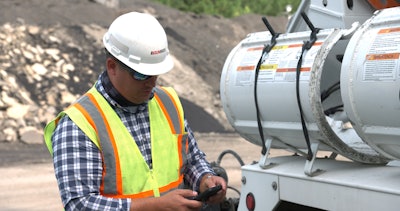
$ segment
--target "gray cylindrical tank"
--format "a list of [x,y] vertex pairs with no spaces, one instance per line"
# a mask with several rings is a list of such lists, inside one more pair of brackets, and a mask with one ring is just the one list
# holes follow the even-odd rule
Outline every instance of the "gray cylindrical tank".
[[[257,123],[255,100],[257,98],[263,131],[266,140],[272,140],[272,148],[281,148],[290,150],[305,151],[307,147],[302,128],[296,94],[296,68],[301,52],[303,42],[309,39],[311,32],[300,32],[284,34],[278,37],[275,47],[268,54],[260,69],[257,84],[257,96],[254,96],[255,76],[255,69],[264,45],[270,44],[271,36],[268,32],[259,32],[250,34],[231,51],[227,58],[222,71],[220,84],[221,100],[228,120],[240,135],[250,142],[258,145],[262,145]],[[348,30],[338,29],[328,29],[320,31],[316,42],[310,50],[304,52],[299,84],[300,99],[311,143],[318,143],[320,149],[335,152],[357,162],[383,164],[396,157],[388,156],[375,146],[371,147],[369,141],[365,141],[366,136],[362,129],[364,125],[359,124],[353,116],[348,117],[348,105],[352,106],[352,96],[342,96],[354,91],[342,91],[343,75],[342,59],[345,53],[356,51],[354,47],[348,45],[351,34],[359,28],[355,27]],[[397,87],[397,94],[399,94],[398,86],[390,85],[379,90],[384,90]],[[393,119],[395,126],[400,122],[400,118]],[[395,134],[391,137],[398,140],[399,135]],[[360,93],[364,88],[360,85]],[[391,99],[390,103],[396,103]],[[399,109],[395,115],[399,115]]]
[[381,154],[390,159],[400,159],[400,8],[396,7],[376,12],[374,17],[365,22],[357,32],[352,36],[344,56],[341,74],[341,93],[344,104],[344,108],[351,121],[354,128],[361,138],[373,148]]

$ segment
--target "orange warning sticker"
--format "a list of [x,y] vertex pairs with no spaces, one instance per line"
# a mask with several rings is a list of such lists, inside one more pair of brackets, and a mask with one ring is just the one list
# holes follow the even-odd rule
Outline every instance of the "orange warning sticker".
[[369,60],[395,60],[400,58],[400,53],[388,53],[384,54],[372,54],[366,55],[366,59]]
[[247,51],[258,51],[263,50],[264,47],[260,46],[262,47],[256,47],[248,48]]
[[255,68],[255,66],[253,65],[251,66],[239,66],[237,67],[237,71],[245,71],[254,70]]
[[396,32],[400,32],[400,27],[396,28],[391,28],[383,29],[379,30],[378,34],[383,34]]

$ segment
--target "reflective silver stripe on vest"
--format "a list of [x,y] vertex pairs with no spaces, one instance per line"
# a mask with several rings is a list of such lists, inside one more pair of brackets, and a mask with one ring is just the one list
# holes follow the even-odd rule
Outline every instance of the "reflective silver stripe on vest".
[[96,107],[89,98],[88,96],[84,95],[77,103],[81,105],[89,114],[93,120],[96,128],[99,140],[104,161],[104,166],[107,172],[104,178],[104,193],[109,194],[117,194],[116,173],[116,163],[114,151],[111,142],[111,138],[108,134],[106,124],[103,120],[101,114]]
[[[174,105],[173,100],[169,96],[164,90],[160,88],[156,88],[155,91],[158,96],[166,109],[172,121],[175,132],[179,134],[180,132],[181,134],[184,129],[184,125],[181,125],[179,120],[180,120],[179,112],[175,109],[177,109]],[[181,152],[182,158],[182,168],[180,169],[180,173],[183,174],[184,168],[184,166],[186,166],[188,161],[187,156],[186,148],[186,144],[188,136],[187,134],[186,134],[182,136],[181,144],[182,144]],[[184,184],[180,184],[179,188],[184,188]]]
[[160,98],[165,107],[168,112],[170,118],[171,118],[175,132],[176,134],[180,134],[182,130],[179,119],[180,119],[179,114],[174,105],[173,101],[169,96],[164,90],[160,88],[156,88],[155,91],[156,93]]
[[182,146],[181,150],[182,158],[182,163],[183,165],[181,169],[180,168],[180,172],[181,174],[185,173],[183,172],[185,168],[185,167],[188,163],[188,161],[186,149],[186,144],[188,137],[188,135],[186,134],[182,136],[182,141],[181,139]]

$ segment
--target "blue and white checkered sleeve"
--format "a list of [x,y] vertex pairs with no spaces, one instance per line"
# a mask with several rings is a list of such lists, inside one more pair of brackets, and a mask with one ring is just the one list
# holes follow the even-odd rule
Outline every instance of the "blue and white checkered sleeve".
[[61,119],[54,132],[52,137],[53,151],[54,151],[53,158],[55,173],[62,201],[66,210],[129,210],[131,199],[117,199],[106,197],[100,195],[100,188],[102,176],[102,160],[100,151],[94,143],[75,125],[68,116]]
[[192,186],[193,190],[199,191],[200,180],[204,174],[209,173],[215,174],[209,163],[206,159],[206,156],[204,152],[200,150],[198,146],[192,130],[190,128],[186,120],[185,121],[185,128],[188,133],[188,144],[189,148],[188,159],[188,165],[186,169],[185,167],[185,178],[188,183]]

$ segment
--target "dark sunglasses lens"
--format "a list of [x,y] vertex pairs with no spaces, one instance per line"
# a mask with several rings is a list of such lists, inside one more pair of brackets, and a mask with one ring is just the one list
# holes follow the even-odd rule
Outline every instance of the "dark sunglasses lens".
[[134,79],[141,81],[145,80],[151,77],[152,76],[145,75],[140,73],[136,71],[134,71],[133,75]]
[[129,67],[123,63],[121,62],[119,62],[123,69],[124,69],[130,73],[134,79],[135,79],[139,81],[147,80],[149,78],[153,76],[151,76],[142,74]]

